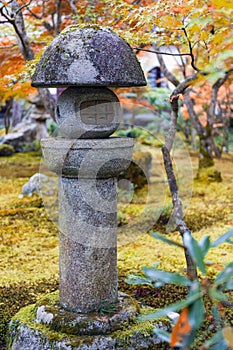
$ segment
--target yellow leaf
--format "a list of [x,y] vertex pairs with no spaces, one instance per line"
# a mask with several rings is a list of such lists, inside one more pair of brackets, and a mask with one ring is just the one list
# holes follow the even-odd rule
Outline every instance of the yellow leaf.
[[224,7],[226,9],[232,9],[233,7],[233,0],[224,0],[226,1],[220,0],[212,0],[213,5],[214,5],[218,8],[222,8]]
[[163,27],[168,28],[176,28],[181,27],[183,26],[182,21],[177,18],[173,17],[175,16],[170,15],[166,15],[161,18],[161,23]]
[[200,39],[204,41],[208,39],[209,35],[206,31],[202,31],[200,34]]

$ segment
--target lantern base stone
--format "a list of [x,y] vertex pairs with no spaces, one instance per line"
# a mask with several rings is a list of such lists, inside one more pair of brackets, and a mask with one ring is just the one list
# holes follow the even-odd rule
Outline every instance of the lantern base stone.
[[[139,312],[151,312],[152,308],[141,308],[135,300],[123,293],[119,293],[118,303],[112,305],[108,305],[97,313],[83,314],[67,311],[59,305],[59,297],[57,292],[45,296],[35,304],[26,307],[22,309],[14,316],[9,325],[8,345],[7,350],[99,350],[107,350],[116,349],[120,350],[151,349],[159,349],[162,342],[153,332],[155,325],[147,321],[140,322],[135,319]],[[165,329],[169,327],[161,322],[156,322],[156,326]]]

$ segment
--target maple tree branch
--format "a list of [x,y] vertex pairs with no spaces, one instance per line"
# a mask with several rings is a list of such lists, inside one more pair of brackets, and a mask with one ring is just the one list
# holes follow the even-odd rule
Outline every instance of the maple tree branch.
[[[213,127],[213,125],[215,122],[215,113],[217,98],[220,87],[225,83],[232,71],[231,70],[227,72],[226,72],[224,76],[220,78],[213,84],[212,88],[210,101],[208,110],[207,111],[207,119],[210,126],[211,127]],[[215,144],[213,145],[217,147]]]
[[189,50],[190,50],[191,64],[192,67],[195,71],[200,72],[200,69],[196,67],[195,62],[194,53],[193,55],[193,50],[190,39],[189,40],[188,34],[185,27],[183,28],[182,29],[188,42]]
[[42,14],[40,16],[32,12],[32,11],[29,7],[28,10],[31,15],[37,19],[41,20],[43,17],[44,13],[42,11]]
[[164,55],[175,56],[191,56],[191,54],[189,53],[176,53],[162,52],[159,50],[152,50],[146,49],[135,47],[132,48],[135,50],[142,51],[158,54]]
[[56,13],[57,17],[56,24],[56,34],[58,35],[60,33],[62,21],[61,20],[61,1],[63,0],[57,0],[55,5],[56,7]]
[[[191,234],[184,220],[182,201],[180,197],[176,179],[174,172],[171,158],[170,153],[173,146],[177,127],[178,109],[179,109],[178,105],[178,101],[179,97],[177,96],[171,98],[170,102],[171,102],[172,111],[170,128],[168,133],[166,136],[165,143],[162,149],[165,170],[166,172],[168,181],[171,195],[172,195],[172,200],[174,213],[173,214],[177,227],[183,239],[184,232],[188,232]],[[193,260],[187,248],[184,248],[184,250],[187,266],[187,274],[192,281],[198,278],[197,274],[197,270]]]
[[1,46],[0,47],[1,51],[3,49],[4,50],[5,49],[9,49],[14,47],[18,45],[15,44],[11,44],[13,45]]
[[74,0],[68,0],[68,2],[74,15],[78,14],[77,13],[77,10]]
[[23,8],[27,7],[31,4],[32,0],[28,0],[30,1],[27,3],[22,2],[25,4],[18,8],[18,9],[15,13],[16,16]]
[[[7,22],[11,22],[12,20],[12,18],[9,13],[7,7],[3,5],[0,9],[0,12],[3,17],[6,18]],[[6,12],[5,14],[3,11],[4,9]]]
[[[157,57],[161,68],[161,70],[164,75],[174,86],[178,86],[180,83],[180,82],[171,71],[168,70],[163,57],[161,53],[157,53]],[[153,42],[153,47],[155,47],[156,51],[160,52],[160,51],[156,44],[154,43]]]

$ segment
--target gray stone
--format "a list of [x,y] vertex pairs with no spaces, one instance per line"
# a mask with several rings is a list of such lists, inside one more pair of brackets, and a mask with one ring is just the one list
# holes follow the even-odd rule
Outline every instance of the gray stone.
[[106,304],[99,312],[86,314],[68,311],[59,304],[59,296],[57,292],[55,292],[47,295],[37,302],[36,309],[36,323],[48,325],[50,329],[58,332],[76,335],[94,335],[109,334],[117,330],[122,329],[130,324],[135,318],[138,313],[139,305],[138,307],[137,302],[127,295],[123,293],[119,293],[118,301],[111,305]]
[[72,138],[104,138],[109,136],[118,128],[121,111],[120,103],[116,95],[109,89],[102,87],[88,87],[84,88],[80,87],[71,87],[67,89],[59,96],[56,111],[56,118],[59,128],[59,134],[64,137]]
[[51,195],[55,193],[56,183],[54,180],[49,179],[49,177],[43,174],[37,173],[30,177],[29,181],[24,184],[22,188],[22,192],[19,197],[22,198],[25,196],[32,196],[32,194],[36,193],[40,196],[42,192],[44,196],[45,195]]
[[25,124],[21,123],[18,125],[17,129],[14,129],[14,132],[8,134],[1,138],[0,139],[0,145],[2,144],[6,144],[10,145],[14,148],[16,152],[19,152],[24,151],[25,145],[26,143],[30,146],[33,141],[35,140],[36,134],[36,123]]
[[62,138],[55,138],[41,139],[41,145],[43,154],[47,167],[52,171],[60,175],[67,177],[92,178],[108,178],[116,176],[123,171],[129,166],[132,156],[132,151],[134,143],[134,140],[130,138],[125,138],[111,137],[104,139],[93,139],[73,140]]
[[38,105],[34,105],[32,108],[30,115],[30,117],[36,124],[36,137],[34,137],[38,140],[41,140],[41,138],[46,138],[49,136],[46,125],[46,120],[50,119],[51,117],[47,112],[44,106]]
[[32,85],[36,87],[81,86],[142,86],[146,85],[146,81],[139,63],[131,47],[121,38],[108,29],[95,27],[77,28],[77,26],[69,27],[57,37],[52,42],[45,51],[32,78]]
[[[156,327],[166,330],[170,329],[170,324],[167,322],[162,323],[161,321],[154,324],[148,321],[139,322],[135,319],[139,308],[135,306],[136,301],[124,294],[121,295],[119,302],[120,308],[116,309],[109,314],[103,314],[99,313],[86,315],[68,312],[60,307],[56,296],[54,299],[55,292],[49,295],[44,297],[36,304],[28,306],[18,312],[10,322],[8,336],[8,350],[110,350],[143,350],[147,349],[151,350],[163,342],[154,334],[153,329]],[[38,308],[45,304],[50,304],[44,307],[43,312],[49,315],[53,314],[52,320],[47,323],[48,318],[47,316],[40,318],[40,322],[38,322]],[[150,308],[146,309],[142,308],[143,312],[151,312],[155,310]],[[115,322],[113,328],[107,322],[111,323],[115,316]]]
[[59,230],[60,252],[60,302],[63,307],[68,310],[85,313],[98,310],[105,305],[115,303],[118,297],[117,288],[118,283],[117,268],[117,182],[116,178],[120,171],[127,168],[131,160],[134,141],[128,138],[113,138],[94,140],[69,140],[61,138],[41,140],[42,148],[46,163],[51,170],[59,174]]

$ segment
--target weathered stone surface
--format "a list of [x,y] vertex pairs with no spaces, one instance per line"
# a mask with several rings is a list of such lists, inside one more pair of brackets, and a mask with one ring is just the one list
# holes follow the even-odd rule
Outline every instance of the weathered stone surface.
[[80,312],[89,312],[94,310],[98,310],[105,304],[117,302],[117,258],[116,237],[117,233],[116,222],[117,207],[116,200],[116,182],[113,178],[92,180],[86,179],[82,181],[75,179],[61,177],[59,180],[59,201],[60,205],[59,212],[60,268],[60,302],[63,307],[69,310]]
[[105,139],[85,139],[71,140],[63,138],[54,138],[42,139],[41,143],[43,154],[46,164],[50,170],[65,177],[93,178],[108,178],[116,176],[123,171],[129,166],[132,156],[134,140],[130,138],[125,138],[112,137]]
[[67,310],[86,313],[99,310],[106,304],[112,304],[116,302],[118,297],[117,287],[118,283],[117,268],[117,183],[116,177],[120,171],[127,168],[131,160],[134,140],[126,138],[113,138],[94,140],[69,140],[60,138],[54,139],[50,138],[41,141],[45,160],[49,168],[59,174],[59,228],[60,262],[60,303]]
[[136,302],[126,294],[120,292],[118,299],[115,304],[107,305],[97,313],[90,313],[86,314],[67,311],[59,305],[59,293],[57,292],[46,295],[37,302],[36,307],[36,322],[39,324],[47,324],[51,329],[62,333],[66,333],[74,335],[95,335],[108,334],[127,326],[133,321],[138,313],[138,309],[139,307]]
[[63,92],[59,97],[56,112],[56,118],[59,128],[59,134],[64,137],[72,138],[104,138],[109,136],[119,127],[119,120],[121,113],[121,108],[120,103],[116,95],[109,89],[102,87],[95,88],[93,87],[70,87]]
[[2,144],[6,144],[10,145],[14,148],[16,152],[19,152],[24,151],[25,147],[25,143],[29,145],[35,140],[36,136],[36,123],[25,124],[21,123],[20,124],[15,131],[15,132],[10,133],[1,138],[0,139],[0,145]]
[[22,188],[22,193],[20,194],[20,198],[22,198],[25,196],[32,196],[32,194],[36,193],[40,195],[43,194],[43,196],[46,195],[52,195],[55,193],[56,189],[56,181],[52,180],[47,176],[43,174],[37,173],[34,174],[34,175],[30,177],[29,181],[24,184]]
[[56,87],[61,86],[141,86],[146,85],[146,81],[139,63],[131,47],[121,38],[108,29],[87,27],[81,29],[74,26],[67,29],[56,38],[53,41],[45,51],[32,78],[32,86]]
[[[80,335],[74,335],[72,327],[73,317],[68,323],[69,315],[67,312],[67,318],[60,319],[60,325],[58,325],[58,331],[54,330],[56,322],[55,318],[50,322],[39,323],[36,317],[39,306],[34,304],[22,309],[14,317],[10,323],[8,337],[8,350],[112,350],[147,350],[151,350],[159,347],[162,342],[153,332],[155,325],[149,322],[138,322],[134,316],[133,318],[126,316],[128,324],[124,324],[124,328],[121,318],[118,318],[116,322],[120,322],[119,327],[115,325],[115,330],[107,334],[101,334],[97,335],[93,334],[93,323],[95,318],[99,317],[102,322],[99,323],[99,331],[102,332],[106,326],[104,323],[104,317],[101,317],[102,314],[90,315],[90,318],[93,317],[92,321],[89,323],[85,321],[86,332],[90,331],[90,334]],[[169,324],[164,325],[162,322],[157,322],[156,327],[168,330]],[[127,313],[129,309],[128,305],[122,305],[121,316],[124,319],[123,312]],[[115,310],[111,315],[105,317],[109,320],[116,316],[119,310]],[[78,314],[76,314],[76,321],[78,318]],[[80,331],[83,325],[80,324]],[[67,324],[69,328],[65,329]],[[153,311],[151,308],[148,312]],[[94,329],[97,331],[97,327]]]

